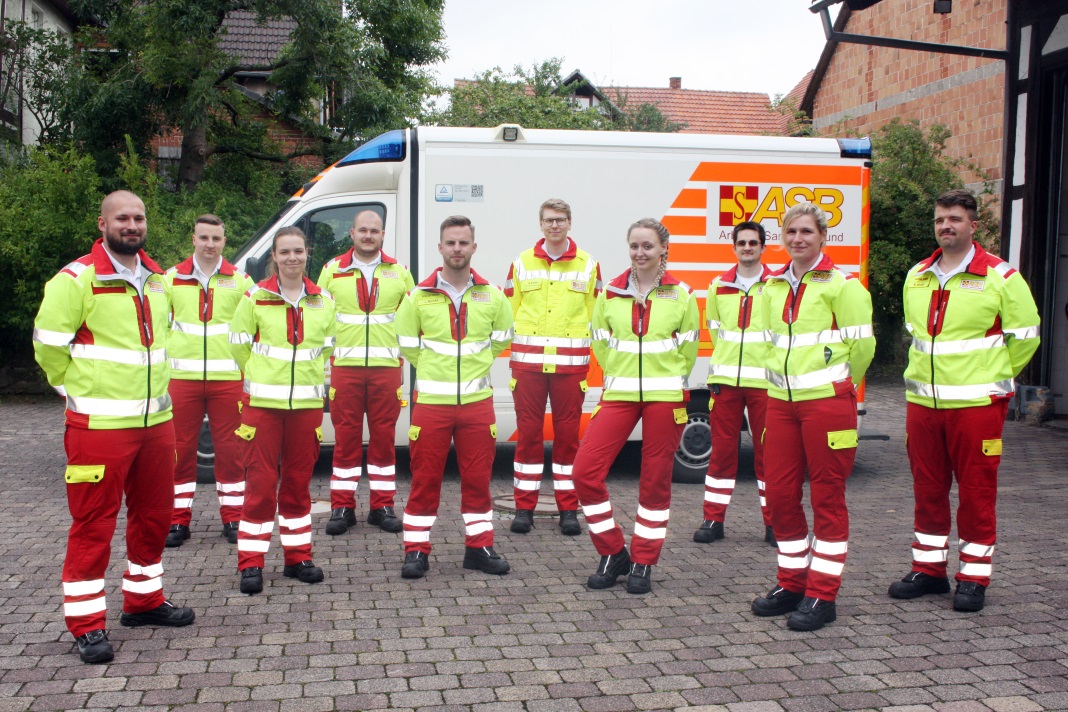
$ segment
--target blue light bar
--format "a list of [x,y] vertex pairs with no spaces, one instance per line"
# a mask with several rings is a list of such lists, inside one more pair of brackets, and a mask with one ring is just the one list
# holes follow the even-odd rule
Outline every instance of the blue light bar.
[[872,154],[872,143],[869,137],[863,137],[861,138],[839,138],[837,141],[840,147],[841,157],[846,158],[859,158],[870,159]]
[[383,134],[363,144],[336,164],[339,167],[361,163],[402,161],[405,159],[407,142],[405,130],[394,130]]

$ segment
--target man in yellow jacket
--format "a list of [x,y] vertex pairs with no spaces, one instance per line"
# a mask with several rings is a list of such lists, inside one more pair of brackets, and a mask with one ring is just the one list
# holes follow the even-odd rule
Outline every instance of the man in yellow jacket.
[[517,513],[511,524],[511,532],[528,533],[533,526],[533,511],[537,505],[544,467],[544,425],[547,400],[551,405],[553,450],[552,455],[553,488],[559,513],[559,526],[563,534],[573,536],[582,533],[577,517],[578,502],[571,473],[579,442],[579,431],[590,357],[590,319],[601,284],[599,264],[570,237],[571,208],[564,200],[549,199],[538,209],[543,239],[517,257],[510,267],[504,290],[515,315],[515,335],[511,349],[512,388],[518,431],[514,464],[514,500]]
[[977,201],[969,191],[954,189],[937,198],[933,222],[939,250],[908,272],[903,290],[905,323],[912,338],[905,378],[907,403],[906,426],[907,447],[914,483],[915,507],[911,573],[889,587],[889,596],[907,600],[931,593],[948,593],[947,560],[951,519],[949,494],[955,475],[959,492],[957,516],[960,561],[953,607],[957,611],[972,612],[982,610],[992,570],[992,556],[996,542],[996,514],[997,476],[1002,448],[1002,431],[1008,403],[1014,391],[1014,380],[1038,348],[1040,319],[1035,303],[1024,278],[1006,262],[986,252],[973,238],[977,228]]
[[410,433],[412,484],[403,516],[404,561],[401,574],[405,578],[422,578],[429,568],[430,531],[437,518],[444,467],[451,443],[455,443],[461,482],[461,502],[466,548],[463,567],[501,576],[509,571],[509,563],[495,552],[490,484],[496,439],[496,430],[490,369],[495,359],[512,341],[513,314],[499,287],[492,285],[470,268],[471,259],[477,248],[473,224],[464,216],[450,216],[441,224],[438,248],[444,263],[406,296],[397,313],[396,328],[401,351],[417,370]]
[[115,657],[106,632],[105,576],[118,514],[125,493],[127,508],[127,563],[122,586],[124,604],[120,623],[125,626],[160,625],[181,627],[195,621],[192,609],[175,607],[163,597],[161,557],[171,517],[175,444],[165,344],[170,306],[162,270],[142,250],[148,230],[144,204],[133,192],[117,191],[103,199],[98,225],[102,235],[89,254],[67,265],[48,282],[34,328],[34,354],[52,386],[66,397],[66,429],[65,434],[67,499],[72,518],[62,576],[65,621],[76,640],[83,663],[105,663]]
[[254,283],[250,277],[222,257],[226,243],[225,226],[216,215],[206,214],[196,218],[192,239],[194,254],[165,273],[172,304],[171,328],[167,348],[171,370],[170,394],[172,399],[177,452],[174,486],[174,513],[165,546],[178,547],[189,537],[197,470],[197,445],[204,417],[208,416],[214,450],[214,473],[223,535],[231,543],[236,543],[245,489],[244,472],[236,430],[241,425],[239,405],[242,398],[242,374],[231,354],[228,338],[230,322],[243,295]]

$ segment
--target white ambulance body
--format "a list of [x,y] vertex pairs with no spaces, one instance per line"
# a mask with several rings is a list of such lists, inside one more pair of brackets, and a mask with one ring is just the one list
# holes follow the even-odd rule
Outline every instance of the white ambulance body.
[[[768,230],[766,263],[783,265],[788,259],[781,245],[781,218],[787,207],[804,200],[818,203],[830,214],[827,252],[837,265],[866,280],[870,141],[831,139],[522,129],[514,124],[491,128],[422,127],[389,132],[367,143],[305,185],[263,230],[243,247],[235,262],[260,280],[275,230],[296,224],[310,237],[312,251],[309,266],[313,281],[326,261],[352,247],[349,232],[355,214],[369,208],[382,214],[385,225],[384,251],[410,267],[417,283],[442,264],[437,248],[441,220],[456,213],[468,216],[475,227],[477,248],[471,267],[486,279],[502,286],[513,258],[541,238],[538,210],[544,199],[560,198],[572,205],[572,238],[600,262],[605,284],[629,267],[626,233],[628,226],[641,217],[656,217],[670,230],[669,270],[697,292],[702,308],[709,280],[735,264],[730,230],[741,220],[757,220]],[[700,356],[689,380],[691,417],[676,459],[677,479],[702,481],[710,452],[706,378],[710,344],[706,325],[702,327]],[[509,386],[510,374],[507,351],[496,362],[492,374],[499,440],[515,440],[516,423]],[[591,368],[585,410],[587,419],[602,393],[600,369]],[[406,445],[410,409],[405,407],[396,428],[398,445]],[[333,442],[333,430],[326,422],[324,443]],[[406,367],[405,400],[412,379]],[[640,425],[631,438],[640,438]]]

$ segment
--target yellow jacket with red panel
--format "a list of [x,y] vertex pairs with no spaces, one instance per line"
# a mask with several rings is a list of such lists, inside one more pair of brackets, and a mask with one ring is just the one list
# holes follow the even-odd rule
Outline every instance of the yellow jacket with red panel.
[[814,268],[805,273],[795,294],[786,276],[790,263],[769,277],[763,291],[761,304],[768,327],[769,353],[767,364],[769,397],[790,401],[804,401],[830,397],[853,388],[863,377],[874,355],[875,343],[872,327],[872,310],[870,294],[854,276],[838,269],[825,254]]
[[555,260],[544,250],[544,237],[532,248],[520,254],[510,267],[504,291],[514,313],[515,333],[511,348],[511,366],[514,371],[530,371],[542,373],[587,373],[590,350],[590,321],[596,298],[602,287],[599,264],[570,238],[567,251]]
[[249,276],[224,259],[219,266],[219,270],[208,279],[205,289],[194,275],[194,260],[192,256],[167,271],[166,279],[170,288],[172,321],[167,347],[172,379],[184,380],[231,381],[241,380],[241,372],[230,351],[229,340],[230,323],[244,293],[255,284]]
[[337,326],[336,346],[333,354],[334,364],[339,366],[396,367],[400,365],[400,354],[394,324],[396,312],[406,293],[414,287],[414,281],[408,269],[383,253],[370,282],[366,280],[351,250],[331,260],[324,266],[317,283],[332,295],[335,303]]
[[50,384],[66,395],[66,417],[68,425],[92,429],[118,429],[154,426],[172,419],[171,401],[167,389],[170,377],[165,348],[170,307],[163,271],[142,250],[139,254],[142,269],[150,271],[142,293],[118,276],[100,238],[89,254],[67,265],[49,281],[36,319],[33,337],[35,356]]
[[759,307],[758,300],[773,270],[762,264],[762,275],[746,290],[737,281],[737,266],[712,280],[707,291],[705,314],[713,348],[710,359],[707,383],[762,389],[767,389],[766,368],[768,345],[763,311]]
[[416,369],[416,402],[423,404],[467,404],[490,398],[493,393],[490,370],[495,358],[508,346],[512,338],[513,315],[506,299],[500,289],[472,271],[473,284],[464,290],[458,310],[449,295],[437,287],[439,267],[413,290],[402,303],[397,313],[396,328],[402,353]]
[[603,400],[637,402],[678,402],[684,399],[685,382],[696,360],[698,348],[699,310],[691,288],[665,272],[659,285],[647,295],[645,307],[638,301],[629,284],[629,269],[606,286],[596,303],[593,318],[593,351],[604,372]]
[[932,268],[941,255],[941,249],[911,269],[906,278],[903,291],[905,323],[912,339],[905,376],[907,401],[931,408],[950,409],[988,405],[996,400],[1009,398],[1014,393],[1014,380],[1038,349],[1040,320],[1035,302],[1023,277],[1006,262],[986,252],[978,243],[974,243],[975,254],[964,271],[952,276],[942,288]]
[[294,306],[284,300],[276,275],[256,285],[245,294],[234,316],[229,337],[233,356],[244,373],[244,389],[252,406],[281,409],[324,408],[325,386],[325,365],[333,349],[336,327],[333,301],[330,294],[304,277],[305,294]]

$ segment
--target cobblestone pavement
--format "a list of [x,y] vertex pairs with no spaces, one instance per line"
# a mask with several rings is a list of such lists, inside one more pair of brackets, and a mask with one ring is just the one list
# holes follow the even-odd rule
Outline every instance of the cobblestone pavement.
[[[1006,424],[995,573],[984,612],[966,615],[952,611],[949,594],[899,602],[886,597],[887,585],[907,572],[911,537],[911,490],[903,443],[904,395],[895,383],[869,388],[867,430],[889,434],[890,441],[863,441],[848,489],[853,533],[837,622],[814,634],[788,631],[782,618],[754,619],[749,601],[773,585],[774,553],[763,541],[752,471],[740,479],[724,540],[707,546],[691,542],[703,499],[700,485],[676,485],[668,537],[650,596],[631,596],[621,588],[588,592],[583,583],[598,561],[588,536],[566,539],[544,518],[528,536],[510,534],[505,518],[497,524],[497,549],[512,563],[512,574],[500,578],[462,570],[463,543],[456,476],[447,479],[427,579],[401,580],[402,539],[362,523],[338,539],[322,534],[327,514],[315,514],[314,560],[326,570],[326,582],[312,586],[283,578],[277,537],[268,556],[263,595],[248,597],[237,592],[236,553],[220,535],[211,491],[202,484],[196,497],[192,539],[164,556],[167,596],[196,610],[197,624],[181,629],[122,628],[118,623],[124,527],[121,519],[108,579],[110,633],[117,655],[109,666],[82,665],[62,621],[59,579],[68,520],[62,483],[62,410],[57,400],[0,404],[0,473],[6,494],[0,502],[0,710],[92,709],[313,710],[343,709],[560,710],[694,709],[747,711],[867,709],[1020,711],[1068,708],[1068,527],[1065,517],[1068,440],[1060,431]],[[638,489],[633,462],[618,463],[609,483],[622,525],[631,531]],[[506,463],[492,483],[495,496],[511,493]],[[323,473],[313,480],[313,497],[328,498],[328,478]],[[409,487],[406,474],[399,484],[401,500]]]

